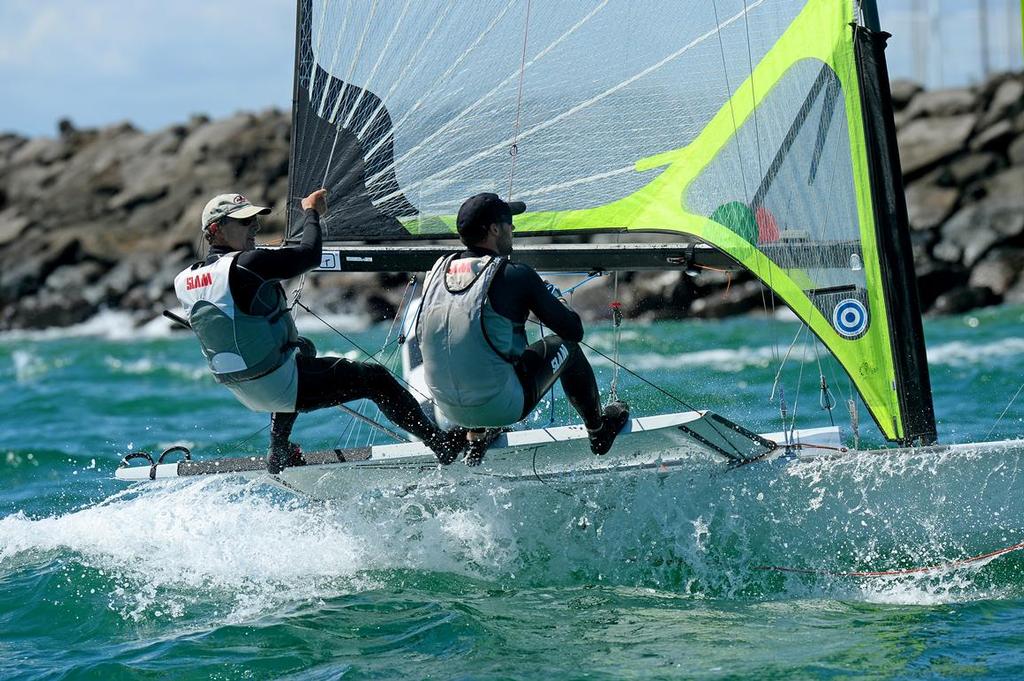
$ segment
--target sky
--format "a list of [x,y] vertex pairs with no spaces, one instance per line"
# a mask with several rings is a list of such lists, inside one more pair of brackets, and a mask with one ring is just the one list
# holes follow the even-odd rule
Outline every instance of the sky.
[[[54,135],[59,119],[68,117],[79,127],[103,126],[127,120],[147,131],[186,121],[193,113],[221,117],[240,111],[257,111],[272,107],[290,109],[294,34],[295,4],[288,0],[0,0],[0,130],[29,136]],[[980,79],[981,65],[977,7],[982,0],[880,0],[882,27],[894,34],[888,54],[892,76],[923,80],[931,86],[960,86]],[[990,16],[989,53],[993,69],[1023,68],[1020,32],[1020,0],[986,0]],[[936,24],[928,24],[928,9],[935,9]]]

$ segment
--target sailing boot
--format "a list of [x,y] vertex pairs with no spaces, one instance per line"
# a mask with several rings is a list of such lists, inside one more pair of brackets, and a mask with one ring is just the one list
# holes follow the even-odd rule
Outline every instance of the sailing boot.
[[448,431],[439,431],[437,436],[425,442],[434,453],[436,460],[442,465],[448,465],[454,462],[466,447],[467,443],[466,435],[468,431],[462,427],[455,427]]
[[[472,467],[480,465],[488,448],[507,429],[499,428],[491,428],[482,430],[482,436],[477,439],[470,440],[466,452],[464,459],[465,464]],[[481,431],[473,431],[477,433]]]
[[305,465],[306,462],[298,445],[289,441],[281,443],[272,443],[269,449],[267,457],[267,471],[271,474],[279,474],[285,467],[300,466]]
[[622,401],[614,401],[605,407],[601,418],[602,422],[601,426],[594,430],[587,429],[592,452],[597,455],[604,455],[609,451],[616,437],[629,420],[629,405]]

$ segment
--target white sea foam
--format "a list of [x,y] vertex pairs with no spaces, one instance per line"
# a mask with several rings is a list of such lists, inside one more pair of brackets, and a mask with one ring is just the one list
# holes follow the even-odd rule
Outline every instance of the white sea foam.
[[860,598],[869,603],[929,606],[973,601],[1014,597],[1010,589],[979,590],[975,578],[992,559],[968,565],[911,576],[877,577],[864,579],[858,586]]
[[30,351],[18,349],[14,351],[11,356],[16,383],[25,384],[33,381],[55,369],[59,369],[70,364],[70,359],[58,357],[47,360]]
[[166,371],[190,380],[201,380],[211,375],[207,366],[191,365],[175,362],[157,362],[148,357],[130,361],[125,361],[109,355],[104,357],[104,362],[106,366],[116,373],[132,375],[146,375],[161,371]]
[[993,364],[1004,358],[1017,358],[1024,352],[1024,338],[1016,337],[1011,337],[983,344],[979,344],[957,341],[941,344],[927,349],[927,356],[930,364],[958,367]]
[[[732,349],[710,349],[677,354],[653,353],[625,353],[620,355],[620,362],[634,370],[679,369],[693,367],[705,367],[716,371],[739,372],[749,367],[776,367],[787,350],[783,347],[744,347]],[[1024,338],[1012,337],[983,344],[955,341],[929,347],[927,351],[929,363],[933,365],[957,367],[996,364],[1003,359],[1012,359],[1024,354]],[[803,351],[799,344],[790,355],[786,363],[815,363],[817,359],[813,351]],[[594,346],[603,351],[610,349],[610,335]],[[592,363],[596,365],[610,365],[609,361],[597,355],[591,355]],[[828,352],[819,346],[819,357],[825,357]]]
[[111,340],[125,340],[163,338],[172,335],[171,322],[162,316],[137,326],[135,318],[127,312],[111,310],[104,310],[82,323],[66,327],[54,327],[41,330],[22,330],[8,331],[0,334],[0,341],[40,341],[82,337],[96,337]]
[[246,621],[280,608],[284,604],[332,597],[379,586],[367,572],[405,568],[458,572],[489,567],[510,559],[502,525],[484,510],[466,508],[441,512],[422,504],[391,504],[382,518],[379,500],[348,501],[338,505],[308,503],[267,493],[266,487],[231,477],[192,481],[179,481],[120,492],[101,504],[59,516],[35,519],[19,513],[0,519],[0,566],[7,568],[51,555],[73,553],[80,563],[114,577],[119,585],[111,596],[111,607],[130,619],[185,615],[215,603],[221,611],[217,621]]
[[[774,367],[781,352],[769,347],[742,347],[737,349],[711,349],[679,354],[641,353],[620,354],[620,362],[631,369],[636,370],[678,369],[694,367],[708,368],[713,370],[734,373],[739,372],[749,367]],[[806,357],[793,353],[788,362],[811,362],[815,361],[812,353]],[[609,361],[599,356],[591,357],[594,365],[610,365]]]
[[[117,341],[161,339],[175,336],[177,325],[161,315],[141,323],[130,313],[116,310],[104,310],[82,323],[66,327],[55,327],[39,330],[16,330],[0,333],[0,341],[40,341],[82,337],[93,337]],[[371,325],[364,315],[340,314],[320,314],[321,319],[340,331],[363,331]],[[323,322],[308,314],[300,313],[296,315],[297,326],[302,333],[330,332],[329,328]]]
[[319,319],[304,311],[297,310],[295,314],[296,326],[300,333],[330,333],[332,327],[344,332],[354,332],[366,330],[372,325],[370,319],[363,315],[340,313],[331,313],[327,314],[318,312]]

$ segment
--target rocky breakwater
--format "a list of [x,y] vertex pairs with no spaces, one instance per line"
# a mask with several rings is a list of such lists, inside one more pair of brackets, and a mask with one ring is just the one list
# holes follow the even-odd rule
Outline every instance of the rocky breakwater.
[[949,313],[1001,302],[1024,303],[1024,152],[1024,75],[998,76],[979,88],[925,92],[912,83],[898,83],[893,86],[899,142],[920,293],[924,308],[935,313]]
[[288,117],[278,111],[257,115],[240,115],[215,122],[199,116],[186,123],[148,134],[124,124],[96,130],[78,130],[65,120],[55,138],[26,139],[12,135],[0,136],[0,328],[37,328],[78,323],[104,308],[129,310],[141,322],[173,303],[172,277],[194,258],[199,243],[199,214],[212,192],[239,190],[268,201],[276,209],[269,226],[281,230],[286,181],[290,125]]
[[[175,274],[196,258],[201,246],[197,218],[210,195],[237,190],[273,208],[261,240],[272,240],[284,227],[290,128],[288,114],[270,111],[215,120],[197,116],[186,123],[147,134],[127,124],[83,131],[64,121],[55,137],[30,139],[15,135],[0,135],[0,329],[62,326],[81,322],[106,308],[127,311],[139,324],[176,305],[171,286]],[[975,88],[928,92],[910,83],[894,83],[893,93],[921,298],[926,310],[942,314],[1005,301],[1024,302],[1024,75],[1003,75]],[[707,271],[694,278],[675,271],[621,276],[619,296],[628,317],[718,317],[760,310],[772,303],[759,284],[747,275]],[[398,274],[317,275],[306,284],[304,300],[324,312],[343,312],[377,320],[393,317],[409,277]],[[607,278],[576,293],[574,304],[589,317],[607,316],[612,284]]]

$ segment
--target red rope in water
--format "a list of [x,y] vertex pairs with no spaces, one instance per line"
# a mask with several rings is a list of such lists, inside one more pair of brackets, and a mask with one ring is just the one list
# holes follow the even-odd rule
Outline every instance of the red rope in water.
[[846,572],[812,568],[798,568],[775,566],[755,566],[755,570],[840,577],[876,577],[903,576],[936,572],[967,566],[1016,551],[1024,549],[1024,541],[1013,545],[968,558],[930,566],[909,568],[897,570],[877,571],[852,571]]

